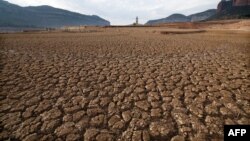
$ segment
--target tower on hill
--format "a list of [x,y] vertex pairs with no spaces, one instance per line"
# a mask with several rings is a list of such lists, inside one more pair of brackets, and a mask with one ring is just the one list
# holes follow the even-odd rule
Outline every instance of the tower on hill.
[[139,20],[137,15],[135,24],[138,25],[139,24]]

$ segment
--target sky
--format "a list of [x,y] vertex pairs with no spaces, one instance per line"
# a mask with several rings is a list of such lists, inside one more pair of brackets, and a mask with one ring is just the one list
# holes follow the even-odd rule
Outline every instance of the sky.
[[143,24],[150,20],[164,18],[172,14],[176,13],[180,13],[185,15],[189,15],[195,13],[204,11],[209,9],[216,8],[220,0],[7,0],[8,2],[16,4],[22,6],[34,6],[47,5],[55,7],[64,9],[75,12],[88,15],[97,15],[111,22],[112,25],[125,25],[134,23],[137,15],[139,18],[139,23]]

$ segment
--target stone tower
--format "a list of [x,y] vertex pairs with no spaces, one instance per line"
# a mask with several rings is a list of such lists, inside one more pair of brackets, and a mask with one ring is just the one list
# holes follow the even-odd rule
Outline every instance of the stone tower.
[[139,20],[137,15],[136,19],[136,23],[134,24],[138,25],[139,24]]

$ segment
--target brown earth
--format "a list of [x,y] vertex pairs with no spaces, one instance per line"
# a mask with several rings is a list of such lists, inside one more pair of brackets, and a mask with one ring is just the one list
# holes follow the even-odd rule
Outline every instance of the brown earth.
[[213,29],[218,30],[235,30],[250,31],[250,20],[220,20],[216,21],[200,22],[196,22],[178,23],[172,23],[160,24],[157,26],[164,27],[182,29],[205,29],[209,30]]
[[250,46],[249,37],[250,33],[245,31],[211,31],[189,34],[160,34],[169,29],[162,27],[144,27],[142,28],[108,28],[102,29],[97,32],[71,33],[35,33],[1,34],[0,41],[0,128],[0,140],[23,140],[27,141],[38,140],[48,141],[53,140],[66,140],[71,141],[76,140],[123,141],[177,141],[192,140],[197,141],[204,140],[223,140],[223,124],[250,124],[250,83],[249,58]]

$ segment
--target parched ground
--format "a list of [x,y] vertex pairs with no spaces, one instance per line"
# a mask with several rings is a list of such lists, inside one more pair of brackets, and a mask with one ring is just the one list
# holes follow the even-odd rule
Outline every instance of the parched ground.
[[237,31],[211,31],[202,33],[186,34],[160,34],[165,28],[108,28],[99,30],[80,33],[34,33],[4,34],[0,35],[0,140],[19,140],[30,141],[35,140],[50,141],[54,140],[115,141],[179,141],[190,140],[199,141],[223,139],[223,124],[250,124],[250,51],[249,32]]

